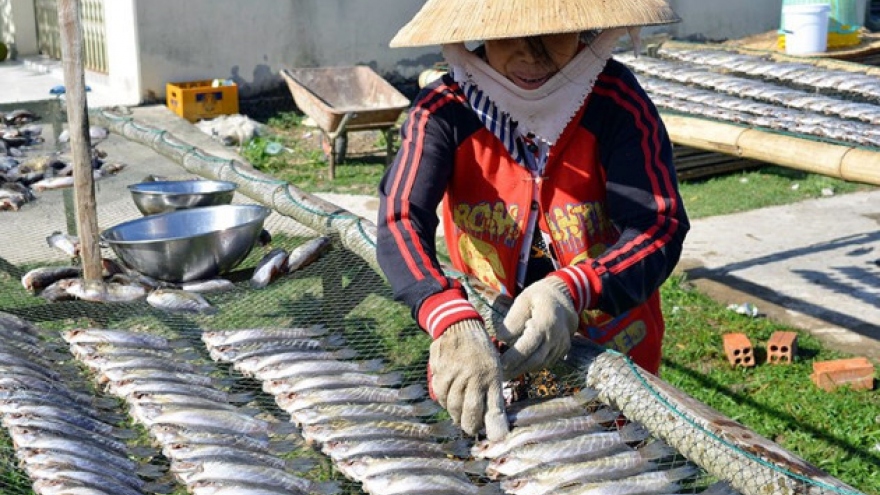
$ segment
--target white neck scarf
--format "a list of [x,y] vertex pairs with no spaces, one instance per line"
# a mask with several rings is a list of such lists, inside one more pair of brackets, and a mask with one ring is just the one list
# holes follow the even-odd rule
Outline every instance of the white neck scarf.
[[[518,122],[518,129],[521,134],[532,133],[539,139],[553,145],[585,101],[616,45],[618,39],[627,32],[627,28],[617,28],[603,31],[595,38],[563,68],[540,87],[533,90],[522,89],[491,67],[481,58],[470,51],[462,43],[442,45],[442,52],[451,68],[452,76],[457,82],[476,85],[494,102],[497,107]],[[629,32],[638,46],[638,29]]]

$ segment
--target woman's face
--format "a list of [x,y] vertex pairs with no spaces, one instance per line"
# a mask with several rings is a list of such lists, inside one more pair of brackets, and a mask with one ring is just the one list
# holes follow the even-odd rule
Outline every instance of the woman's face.
[[485,45],[487,61],[491,67],[507,78],[520,88],[531,90],[539,88],[563,67],[574,58],[578,51],[579,41],[579,33],[547,35],[529,38],[516,38],[493,40],[486,40]]

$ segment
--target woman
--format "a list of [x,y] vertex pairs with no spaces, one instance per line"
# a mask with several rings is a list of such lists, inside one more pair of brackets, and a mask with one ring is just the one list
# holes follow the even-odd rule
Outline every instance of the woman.
[[[409,305],[418,324],[433,338],[429,359],[429,385],[432,394],[466,432],[474,435],[484,426],[489,440],[501,439],[507,431],[501,381],[548,366],[568,352],[572,335],[578,330],[593,341],[627,354],[650,373],[658,372],[664,327],[657,290],[676,266],[689,224],[678,190],[669,139],[657,111],[630,71],[610,57],[620,37],[629,31],[637,45],[637,26],[678,21],[663,0],[430,0],[391,42],[392,47],[441,44],[451,72],[421,90],[402,128],[401,150],[381,182],[377,256],[397,298]],[[453,266],[516,298],[496,336],[510,347],[500,356],[460,284],[442,273],[435,251],[436,211],[442,200],[445,239]],[[472,52],[463,43],[482,41]]]

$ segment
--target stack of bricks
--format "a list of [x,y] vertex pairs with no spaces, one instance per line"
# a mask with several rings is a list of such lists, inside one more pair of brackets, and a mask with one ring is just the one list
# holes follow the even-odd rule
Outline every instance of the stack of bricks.
[[874,385],[874,366],[865,356],[856,358],[817,362],[813,363],[813,372],[810,376],[813,382],[819,387],[826,391],[832,391],[841,386],[846,385],[858,390],[872,390]]
[[791,364],[797,354],[797,332],[774,332],[769,339],[767,346],[767,364]]
[[725,352],[730,363],[734,366],[751,367],[755,366],[755,359],[752,344],[746,335],[742,333],[729,333],[723,335],[723,343]]

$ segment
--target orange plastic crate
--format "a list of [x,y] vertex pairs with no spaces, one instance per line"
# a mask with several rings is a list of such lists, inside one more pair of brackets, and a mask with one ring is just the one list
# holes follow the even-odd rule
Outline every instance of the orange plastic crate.
[[212,80],[171,83],[166,83],[166,105],[178,115],[192,122],[204,119],[211,119],[222,115],[237,114],[239,110],[238,88],[236,84],[217,86],[212,86]]

